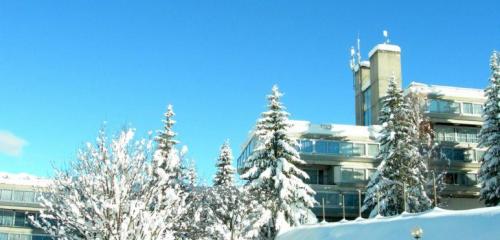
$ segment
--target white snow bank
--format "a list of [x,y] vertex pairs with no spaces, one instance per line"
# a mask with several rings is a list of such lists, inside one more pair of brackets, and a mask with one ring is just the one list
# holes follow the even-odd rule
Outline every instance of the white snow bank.
[[51,181],[48,179],[35,176],[24,173],[15,174],[3,172],[0,172],[0,184],[20,185],[44,187],[49,185]]
[[500,220],[500,206],[498,207],[482,208],[470,210],[455,211],[436,208],[427,212],[418,214],[404,214],[399,216],[374,219],[368,219],[359,221],[351,221],[344,223],[332,223],[309,225],[293,228],[280,234],[277,239],[280,240],[301,240],[330,239],[335,240],[378,239],[391,240],[412,239],[410,232],[416,227],[420,227],[423,231],[423,235],[422,239],[428,240],[449,239],[459,240],[472,239],[477,240],[496,239],[500,239],[500,228],[496,227]]

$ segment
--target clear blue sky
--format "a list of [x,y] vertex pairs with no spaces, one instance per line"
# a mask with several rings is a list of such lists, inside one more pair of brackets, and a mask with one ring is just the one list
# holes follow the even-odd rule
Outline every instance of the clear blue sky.
[[94,140],[103,121],[107,121],[109,133],[116,133],[123,125],[136,128],[139,136],[145,136],[147,131],[161,128],[161,120],[167,104],[172,103],[176,112],[178,139],[190,149],[189,156],[195,160],[201,177],[209,181],[214,171],[214,162],[220,145],[229,137],[236,157],[247,134],[266,105],[265,96],[276,82],[285,94],[283,101],[294,118],[320,123],[332,122],[354,124],[352,78],[348,66],[349,50],[359,32],[364,59],[372,46],[383,41],[382,30],[387,29],[392,42],[402,47],[403,78],[405,87],[411,81],[476,88],[484,88],[489,74],[488,60],[493,49],[500,49],[500,21],[498,1],[413,1],[409,4],[404,1],[138,1],[0,1],[0,135],[10,140],[10,146],[0,148],[0,171],[29,173],[44,176],[51,175],[51,163],[59,166],[74,158],[76,150],[85,142]]

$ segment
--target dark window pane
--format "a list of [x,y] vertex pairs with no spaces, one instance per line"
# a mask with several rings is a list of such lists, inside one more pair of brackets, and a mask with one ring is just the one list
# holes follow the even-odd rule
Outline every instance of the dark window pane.
[[308,140],[301,140],[301,144],[300,148],[301,152],[307,153],[311,153],[313,150],[313,146],[312,141]]
[[17,226],[25,226],[27,225],[26,218],[26,214],[23,212],[15,212],[15,218],[14,225]]
[[320,153],[327,153],[327,143],[326,141],[322,141],[320,140],[315,142],[315,152]]

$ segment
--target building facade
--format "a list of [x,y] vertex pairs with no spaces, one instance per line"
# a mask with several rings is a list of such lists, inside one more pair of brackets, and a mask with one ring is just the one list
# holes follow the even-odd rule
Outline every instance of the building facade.
[[38,192],[50,183],[49,181],[44,179],[24,174],[10,174],[0,173],[0,240],[47,240],[51,238],[42,231],[33,226],[27,218],[32,215],[35,219],[38,217],[41,207],[38,198]]
[[[356,125],[322,124],[315,124],[305,121],[292,121],[293,126],[289,131],[299,142],[299,150],[301,157],[307,164],[301,168],[309,174],[310,178],[307,182],[316,192],[316,200],[321,204],[313,209],[319,219],[325,217],[326,221],[334,221],[344,218],[353,219],[360,215],[360,207],[369,177],[374,173],[379,163],[376,159],[379,150],[378,135],[381,128],[378,118],[382,99],[385,95],[391,78],[401,87],[402,83],[401,64],[401,48],[396,45],[386,43],[375,46],[369,53],[369,61],[362,61],[359,54],[357,61],[352,53],[351,65],[355,98]],[[482,206],[478,199],[479,193],[477,174],[480,159],[485,152],[478,147],[478,134],[482,124],[482,106],[485,100],[483,90],[430,85],[412,82],[404,91],[406,93],[413,92],[421,97],[425,105],[425,113],[429,118],[436,134],[435,139],[447,160],[437,159],[428,164],[430,169],[447,172],[444,178],[445,186],[438,194],[440,198],[440,207],[451,209],[468,209]],[[249,138],[242,146],[242,150],[237,162],[239,172],[245,169],[245,161],[251,153],[256,141],[251,133]],[[322,209],[323,201],[325,210],[324,216]]]

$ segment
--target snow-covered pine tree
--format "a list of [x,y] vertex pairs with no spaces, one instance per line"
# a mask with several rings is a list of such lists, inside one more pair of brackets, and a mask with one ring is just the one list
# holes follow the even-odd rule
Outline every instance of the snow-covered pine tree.
[[[387,95],[383,98],[379,121],[381,122],[383,127],[380,138],[381,150],[377,157],[381,162],[376,171],[370,178],[368,185],[363,207],[363,211],[368,210],[371,216],[378,214],[385,215],[385,216],[398,214],[404,211],[403,186],[406,186],[408,212],[419,212],[430,208],[431,202],[426,193],[424,187],[426,180],[427,167],[419,153],[418,144],[418,135],[417,128],[411,118],[411,112],[410,107],[403,96],[401,91],[396,85],[394,77],[391,77],[389,85]],[[380,208],[380,212],[376,211]]]
[[168,187],[172,188],[179,189],[182,191],[185,190],[185,185],[182,180],[182,165],[181,158],[177,149],[176,148],[177,141],[173,138],[177,135],[173,130],[175,122],[173,118],[175,115],[172,105],[168,105],[166,114],[164,114],[165,118],[163,121],[163,129],[159,131],[155,139],[157,146],[154,156],[153,163],[153,167],[156,168],[153,175],[162,174],[166,174],[169,178],[168,184],[162,187],[166,188]]
[[484,123],[479,134],[480,141],[479,142],[480,146],[487,148],[482,160],[479,172],[479,178],[481,183],[480,198],[488,206],[497,206],[500,202],[500,70],[499,53],[494,51],[490,60],[491,74],[489,86],[485,90],[485,95],[487,99],[484,105],[484,110],[483,115]]
[[216,165],[217,170],[213,180],[212,201],[211,205],[217,221],[217,229],[220,235],[220,239],[229,240],[241,239],[243,230],[242,220],[245,214],[245,209],[246,205],[243,200],[243,196],[239,189],[235,186],[234,179],[235,170],[232,166],[233,154],[227,140],[221,147],[220,150]]
[[[79,151],[77,159],[66,170],[57,170],[53,182],[48,188],[48,193],[41,196],[43,206],[39,219],[31,219],[32,223],[57,239],[82,239],[119,240],[134,239],[139,240],[172,239],[174,233],[169,228],[171,223],[167,222],[163,216],[171,216],[170,209],[156,207],[152,204],[154,195],[158,199],[170,199],[169,192],[163,193],[150,183],[152,179],[149,174],[149,164],[151,160],[151,141],[143,140],[133,142],[134,130],[126,130],[122,132],[109,143],[102,129],[95,145],[89,143]],[[159,182],[167,180],[159,177]],[[161,193],[160,197],[154,194]]]
[[[307,179],[308,175],[296,166],[304,164],[296,148],[297,142],[287,133],[291,125],[288,119],[289,115],[280,101],[281,94],[276,85],[272,87],[272,92],[268,97],[268,111],[263,112],[255,127],[255,136],[257,140],[257,144],[246,164],[247,169],[241,178],[247,180],[245,187],[248,194],[257,198],[258,203],[262,205],[264,211],[255,222],[263,225],[258,232],[261,239],[274,239],[278,232],[292,226],[296,226],[308,221],[317,221],[310,209],[316,202],[312,196],[316,193],[301,179]],[[256,228],[259,224],[253,224]]]

